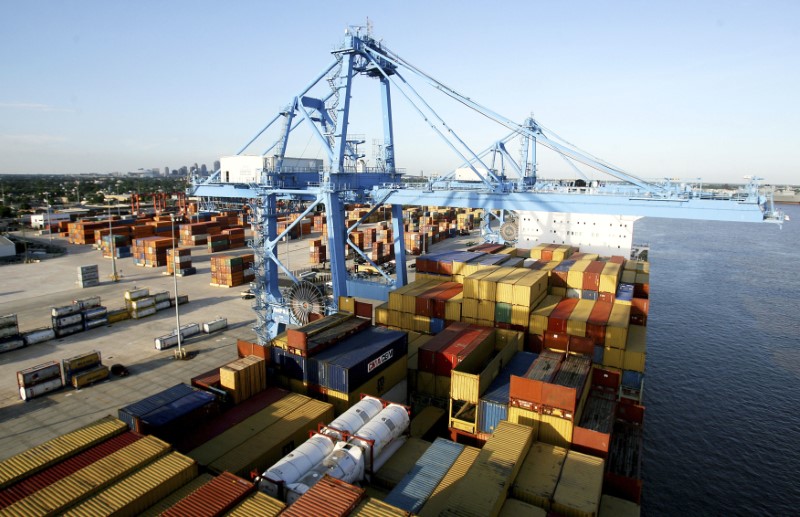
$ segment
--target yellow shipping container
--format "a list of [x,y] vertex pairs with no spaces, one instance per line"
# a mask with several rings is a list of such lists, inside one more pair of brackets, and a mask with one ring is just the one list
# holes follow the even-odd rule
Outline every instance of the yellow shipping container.
[[85,500],[65,513],[66,516],[109,515],[123,516],[124,515],[135,516],[187,483],[197,476],[197,464],[191,459],[176,452],[172,452],[160,458],[138,471]]
[[306,395],[308,394],[308,383],[301,380],[291,378],[287,378],[290,391],[297,394]]
[[621,272],[621,266],[617,263],[607,262],[600,276],[599,292],[606,292],[616,294]]
[[493,301],[497,301],[497,284],[505,278],[514,272],[516,268],[502,267],[502,266],[480,279],[478,283],[479,293],[478,297],[480,300]]
[[517,517],[521,516],[530,517],[547,517],[547,512],[543,509],[517,499],[507,499],[504,504],[499,514],[499,517]]
[[539,244],[530,250],[530,258],[538,260],[541,260],[542,252],[545,249],[550,245],[547,244]]
[[513,325],[528,326],[531,312],[531,308],[522,306],[512,305],[511,312],[511,324]]
[[288,350],[288,335],[286,331],[285,331],[273,337],[271,341],[271,345],[280,348],[284,350]]
[[416,462],[425,452],[432,443],[412,436],[390,457],[374,476],[374,484],[380,487],[388,490],[392,490],[414,466]]
[[419,348],[429,341],[433,337],[425,334],[419,334],[415,337],[412,338],[412,334],[409,334],[408,354],[409,356],[416,355],[418,352]]
[[365,394],[380,397],[403,380],[407,374],[407,356],[403,356],[398,359],[378,375],[372,378],[356,389],[348,393],[340,392],[332,390],[327,390],[324,400],[333,405],[335,415],[337,416],[344,412],[361,399],[360,395]]
[[539,431],[538,437],[539,441],[561,447],[568,448],[572,442],[572,437],[574,426],[573,422],[555,415],[540,414]]
[[487,300],[480,300],[478,304],[477,319],[489,322],[493,322],[495,317],[495,310],[496,302]]
[[393,310],[389,310],[388,313],[388,319],[389,325],[387,326],[400,328],[402,320],[402,312]]
[[510,268],[513,270],[497,283],[496,292],[496,301],[509,304],[514,304],[514,287],[515,283],[527,275],[531,271],[521,268]]
[[404,312],[400,314],[400,327],[406,330],[411,331],[415,330],[415,322],[414,317],[416,316],[412,313]]
[[427,316],[413,315],[413,325],[411,330],[422,333],[430,333],[431,322],[431,318]]
[[637,325],[630,325],[628,332],[626,347],[624,354],[623,369],[627,370],[631,370],[644,373],[646,358],[646,335],[647,331],[646,327]]
[[552,295],[559,296],[557,297],[562,298],[566,297],[567,290],[566,287],[550,287],[548,292]]
[[360,503],[353,512],[349,514],[352,517],[405,517],[410,514],[406,511],[398,508],[380,500],[369,497]]
[[595,300],[580,299],[571,313],[567,322],[567,334],[574,336],[582,337],[586,337],[586,325],[588,320],[595,305]]
[[417,389],[420,393],[425,394],[431,396],[435,396],[436,392],[436,376],[432,373],[421,371],[417,372]]
[[415,287],[407,291],[402,294],[402,312],[413,314],[416,312],[416,298],[442,282],[440,281],[428,281],[426,282],[417,282],[409,285],[414,285]]
[[469,275],[465,275],[463,286],[463,294],[464,298],[480,299],[480,282],[482,279],[500,269],[499,266],[491,266],[479,271],[477,271]]
[[339,311],[347,312],[355,315],[355,297],[350,297],[340,296],[338,300],[339,306],[338,304]]
[[631,306],[620,303],[615,301],[612,308],[606,327],[605,341],[605,345],[616,348],[624,349],[626,345],[628,330],[630,319]]
[[34,474],[58,462],[62,461],[127,430],[127,425],[116,418],[107,416],[69,433],[60,436],[4,460],[0,461],[0,488],[4,488],[9,485]]
[[570,246],[565,245],[561,245],[556,248],[553,252],[552,256],[553,260],[562,261],[570,257],[575,252],[575,248]]
[[437,517],[447,506],[448,500],[460,481],[467,473],[474,463],[478,456],[480,449],[470,446],[466,446],[459,455],[456,460],[439,483],[435,488],[419,513],[419,517]]
[[556,488],[567,453],[567,449],[538,441],[533,444],[523,462],[519,473],[512,488],[512,496],[517,499],[532,504],[545,510],[550,510],[551,500]]
[[237,505],[229,512],[225,514],[228,517],[250,517],[254,516],[265,517],[276,517],[287,507],[284,503],[262,492],[256,491],[250,495]]
[[202,474],[200,475],[163,498],[143,512],[139,514],[139,517],[157,517],[181,500],[210,481],[215,478],[210,474]]
[[188,455],[197,461],[199,465],[206,466],[232,449],[250,439],[259,431],[267,428],[276,422],[290,414],[296,409],[310,402],[311,398],[298,394],[290,393],[274,403],[191,451]]
[[460,321],[462,315],[462,311],[463,293],[459,293],[445,303],[445,320],[456,321]]
[[606,346],[604,349],[603,360],[602,365],[615,368],[622,370],[624,365],[624,350],[618,348],[614,348]]
[[604,468],[604,459],[595,457],[573,451],[569,451],[564,462],[560,478],[553,497],[552,510],[568,517],[596,517],[599,511],[603,480]]
[[427,281],[422,281],[418,279],[416,281],[396,289],[390,292],[388,301],[390,310],[398,311],[402,311],[403,305],[403,295],[407,292],[418,287],[421,283],[427,283]]
[[446,412],[442,409],[434,406],[425,406],[419,413],[415,415],[410,424],[410,433],[411,437],[422,438],[430,432],[437,424],[440,420],[444,420]]
[[583,274],[586,269],[593,261],[583,259],[575,262],[569,269],[567,276],[567,287],[574,289],[583,289]]
[[548,274],[543,271],[527,271],[526,274],[515,282],[513,288],[513,304],[528,307],[535,307],[538,302],[546,296],[548,287]]
[[388,302],[383,304],[376,306],[374,311],[375,323],[378,325],[382,325],[389,326],[389,318],[388,314],[389,310],[389,306]]
[[226,453],[209,464],[209,470],[219,473],[227,471],[240,476],[247,477],[251,471],[263,472],[266,468],[273,464],[286,454],[284,451],[293,449],[308,438],[308,431],[316,428],[318,422],[328,422],[334,418],[333,409],[331,404],[315,400],[310,400],[292,412],[288,416],[277,421],[270,426],[262,430],[243,443],[230,449]]
[[[498,343],[496,330],[457,366],[451,372],[451,383],[450,398],[474,404],[478,404],[480,397],[486,390],[499,373],[502,368],[509,363],[511,359],[517,352],[522,351],[523,345],[522,339],[504,343]],[[451,421],[453,416],[451,402]],[[496,354],[492,358],[492,353],[497,350]]]
[[462,317],[466,318],[470,318],[477,319],[478,315],[478,308],[479,300],[470,298],[465,298],[463,301],[461,311]]
[[649,273],[639,272],[637,272],[635,276],[635,282],[633,283],[640,284],[649,285]]
[[604,494],[601,498],[599,513],[599,517],[640,517],[641,513],[641,507],[633,502]]
[[5,508],[1,513],[9,515],[54,515],[62,512],[79,501],[93,495],[127,475],[168,453],[170,445],[152,436],[145,437],[35,492]]
[[499,514],[508,492],[521,466],[522,460],[527,454],[532,443],[532,429],[528,427],[501,421],[494,432],[485,444],[472,467],[460,481],[450,497],[447,509],[442,512],[442,516],[479,517],[492,517]]
[[555,295],[549,295],[531,312],[529,323],[529,332],[532,334],[543,335],[547,329],[549,316],[563,298]]

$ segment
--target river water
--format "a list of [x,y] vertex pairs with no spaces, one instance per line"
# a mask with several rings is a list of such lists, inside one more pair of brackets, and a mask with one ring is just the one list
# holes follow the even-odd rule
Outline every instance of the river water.
[[797,515],[800,510],[800,205],[782,205],[791,221],[780,227],[766,224],[687,221],[647,218],[636,222],[636,241],[650,243],[651,281],[651,304],[648,322],[648,349],[645,388],[645,431],[643,515]]

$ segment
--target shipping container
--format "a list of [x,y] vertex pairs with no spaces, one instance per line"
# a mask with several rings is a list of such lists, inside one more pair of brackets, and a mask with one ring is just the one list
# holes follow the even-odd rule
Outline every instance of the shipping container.
[[345,517],[351,513],[365,496],[365,490],[326,475],[282,513],[281,517]]
[[641,507],[635,503],[630,501],[604,494],[601,498],[600,508],[598,515],[600,517],[640,517],[641,513]]
[[431,494],[464,449],[464,446],[438,437],[433,443],[417,461],[412,469],[388,495],[384,500],[389,504],[413,513],[418,513]]
[[[360,386],[348,393],[328,389],[323,387],[307,385],[306,389],[309,394],[333,405],[334,413],[338,416],[360,400],[362,394],[383,398],[387,400],[392,400],[388,395],[389,390],[398,385],[405,382],[407,375],[407,355],[396,359],[388,367],[372,377]],[[407,396],[404,391],[403,397]]]
[[602,459],[573,451],[568,451],[562,469],[561,474],[552,499],[552,510],[566,516],[585,517],[596,517],[599,511],[603,480],[604,463]]
[[381,500],[370,497],[368,497],[363,501],[362,501],[350,515],[350,517],[407,517],[411,515],[409,512],[390,505]]
[[522,463],[521,468],[512,488],[511,494],[515,498],[542,508],[546,510],[550,509],[551,500],[555,491],[567,453],[567,449],[540,442],[534,442]]
[[495,432],[486,442],[472,467],[458,484],[450,497],[447,509],[440,515],[487,517],[498,516],[510,488],[532,443],[532,429],[527,427],[502,421]]
[[499,517],[516,517],[520,516],[531,517],[547,517],[548,514],[546,510],[516,499],[512,499],[508,498],[505,502],[499,514]]
[[118,410],[119,419],[126,423],[131,430],[136,431],[141,431],[141,418],[145,415],[177,400],[197,391],[196,389],[183,383],[180,383],[172,387],[164,390]]
[[91,464],[86,467],[43,488],[7,507],[3,512],[12,515],[51,515],[60,513],[80,501],[93,495],[126,476],[169,452],[169,445],[151,436],[147,436]]
[[287,507],[284,503],[261,492],[254,492],[248,496],[234,507],[232,510],[225,514],[226,517],[275,517]]
[[72,373],[71,380],[71,384],[75,389],[79,389],[107,379],[110,373],[108,367],[104,365],[97,365],[87,369]]
[[400,447],[375,474],[373,479],[374,484],[385,489],[390,490],[394,489],[397,485],[412,469],[418,460],[432,444],[432,443],[412,436],[405,441]]
[[161,499],[141,513],[138,517],[157,517],[186,497],[209,482],[214,479],[214,476],[207,474],[201,474]]
[[524,336],[521,332],[505,331],[506,341],[502,342],[497,338],[497,334],[504,331],[488,331],[488,339],[478,344],[473,353],[463,359],[452,371],[451,398],[475,404],[479,402],[480,396],[486,391],[505,365],[509,363],[516,353],[522,351]]
[[61,378],[61,366],[56,361],[50,361],[17,372],[17,381],[18,387],[30,387],[55,378]]
[[480,407],[478,411],[478,432],[491,434],[501,420],[508,420],[508,411],[510,380],[511,375],[524,375],[529,369],[538,354],[527,352],[518,352],[506,364],[480,399]]
[[474,447],[466,446],[464,448],[433,491],[418,514],[422,517],[436,517],[447,507],[450,497],[457,486],[471,468],[478,456],[480,449]]
[[73,507],[63,515],[76,517],[91,515],[135,516],[172,492],[192,480],[197,474],[197,464],[192,460],[176,452],[172,452],[162,457]]
[[163,513],[163,517],[182,517],[186,516],[199,517],[214,517],[222,515],[231,509],[249,494],[255,490],[255,486],[250,482],[228,472],[224,472],[181,500]]
[[4,460],[0,461],[0,490],[24,478],[32,475],[56,463],[64,460],[116,435],[123,433],[126,429],[124,422],[109,416],[98,420],[88,425],[55,438]]

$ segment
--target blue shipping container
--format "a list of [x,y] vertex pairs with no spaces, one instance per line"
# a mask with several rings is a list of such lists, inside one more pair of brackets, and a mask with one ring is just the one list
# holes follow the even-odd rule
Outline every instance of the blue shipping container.
[[595,345],[594,349],[593,360],[594,363],[599,365],[603,363],[604,355],[604,347],[600,345]]
[[163,406],[197,391],[196,389],[184,383],[181,383],[118,410],[118,418],[127,424],[131,430],[137,430],[137,421],[147,414]]
[[480,400],[478,413],[479,419],[478,425],[480,433],[492,433],[500,421],[507,419],[511,375],[524,376],[539,355],[535,353],[525,352],[517,352],[509,362],[499,373]]
[[639,372],[628,370],[623,370],[621,383],[624,387],[637,390],[641,389],[643,378],[643,374]]
[[214,402],[216,397],[211,393],[203,391],[196,391],[188,395],[165,405],[141,417],[141,421],[146,424],[151,428],[161,427]]
[[272,363],[279,373],[287,376],[291,379],[301,380],[313,384],[319,384],[319,367],[317,358],[306,358],[277,347],[271,347],[271,357]]
[[387,496],[384,501],[389,504],[417,515],[422,507],[464,449],[463,445],[438,437],[433,443],[417,461],[413,467]]
[[431,318],[430,323],[430,332],[433,334],[437,334],[444,329],[444,323],[445,323],[443,319],[435,318]]
[[408,336],[406,332],[391,330],[381,327],[368,327],[362,331],[347,338],[333,347],[319,354],[315,358],[319,364],[319,385],[340,392],[347,393],[357,388],[398,360],[406,356],[408,351]]
[[616,295],[616,299],[624,301],[632,301],[634,292],[634,288],[633,284],[620,283]]

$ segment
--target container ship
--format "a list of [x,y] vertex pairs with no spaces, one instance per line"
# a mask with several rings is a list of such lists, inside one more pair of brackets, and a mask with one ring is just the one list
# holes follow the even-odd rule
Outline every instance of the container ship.
[[[538,244],[530,249],[486,244],[417,256],[415,281],[390,293],[388,302],[375,306],[355,298],[340,298],[337,312],[277,335],[267,347],[239,339],[236,359],[120,409],[116,413],[0,462],[0,515],[334,515],[338,516],[449,515],[539,515],[612,516],[640,514],[644,376],[649,298],[649,263],[620,256],[603,256],[563,244]],[[78,377],[89,359],[71,363],[70,374]],[[19,373],[28,382],[43,371]]]

